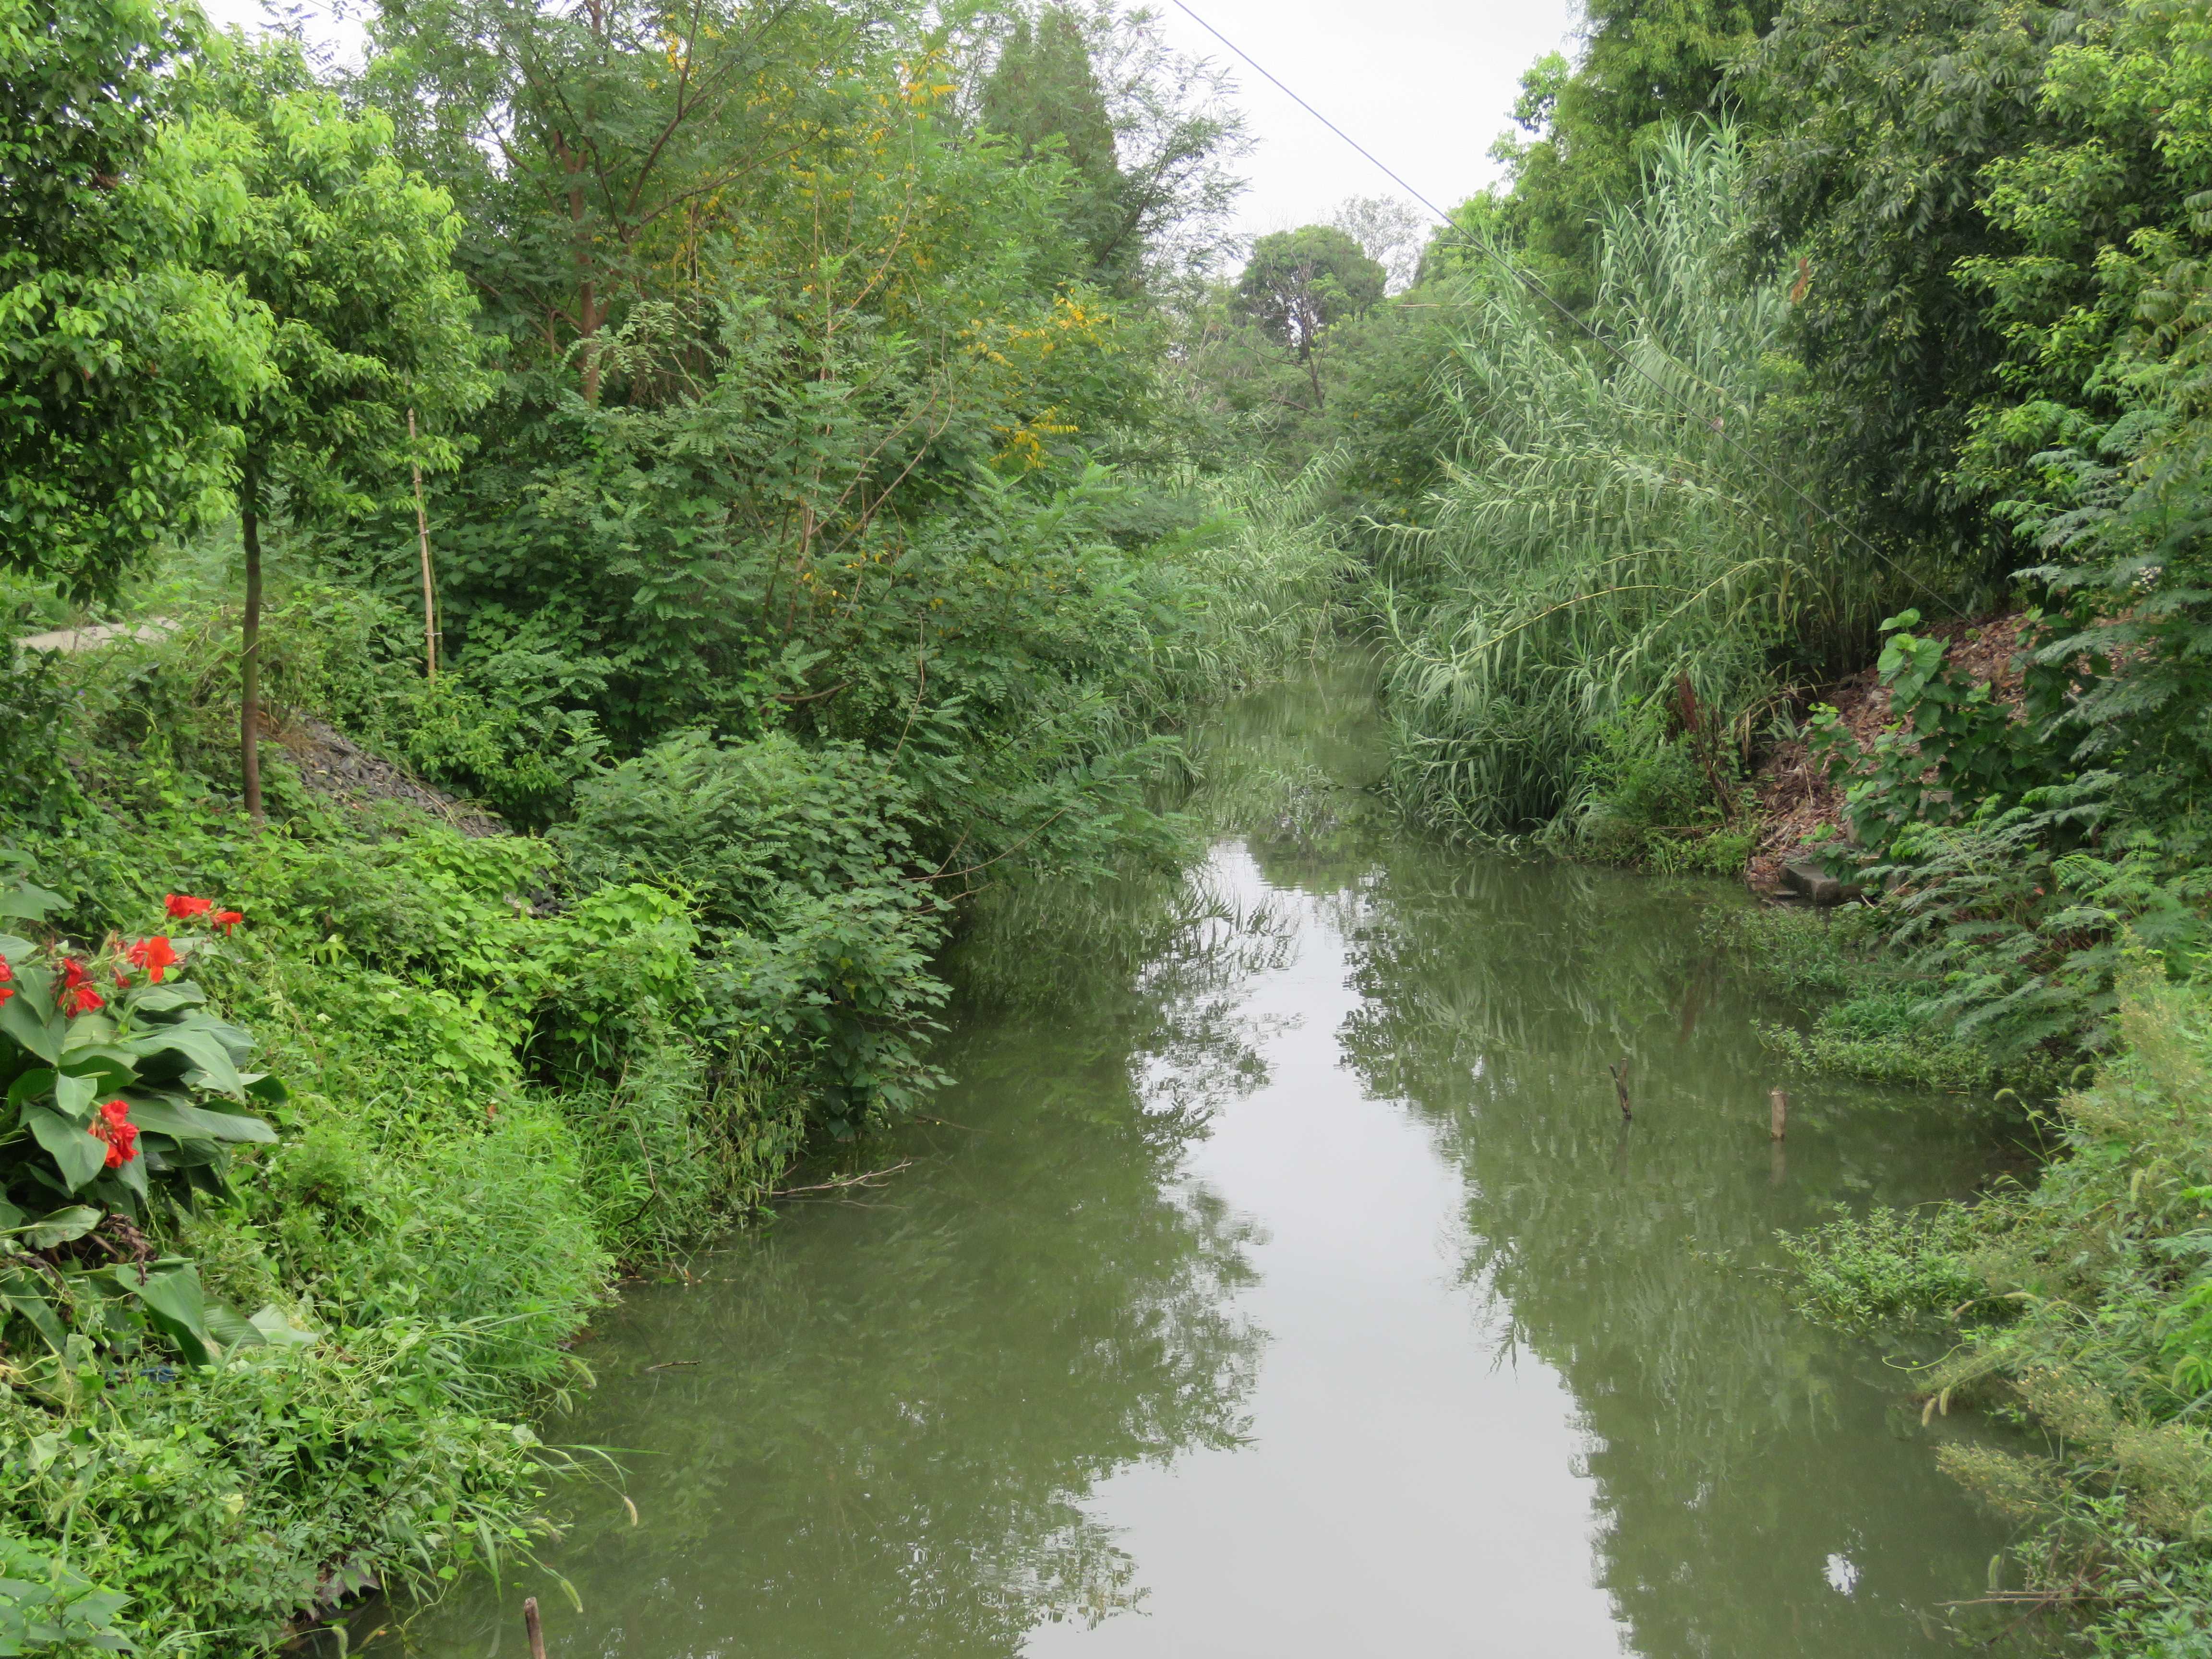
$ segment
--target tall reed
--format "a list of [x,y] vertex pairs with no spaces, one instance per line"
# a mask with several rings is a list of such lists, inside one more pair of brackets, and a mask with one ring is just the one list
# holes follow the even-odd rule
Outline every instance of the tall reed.
[[1379,613],[1390,654],[1386,694],[1393,726],[1392,791],[1410,811],[1439,826],[1482,838],[1570,828],[1604,787],[1596,734],[1644,706],[1698,726],[1707,744],[1745,743],[1796,665],[1833,658],[1869,634],[1896,579],[1816,508],[1822,486],[1780,345],[1790,301],[1786,281],[1730,281],[1743,216],[1743,142],[1727,126],[1674,133],[1657,152],[1646,194],[1608,211],[1594,327],[1613,348],[1606,350],[1526,284],[1492,276],[1467,290],[1470,320],[1437,381],[1460,422],[1460,445],[1422,526],[1395,532],[1382,563]]

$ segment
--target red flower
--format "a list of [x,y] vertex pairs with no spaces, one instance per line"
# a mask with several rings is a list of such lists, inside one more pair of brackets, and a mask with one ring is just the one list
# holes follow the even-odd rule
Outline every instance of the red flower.
[[99,1116],[90,1127],[88,1133],[107,1146],[103,1167],[115,1170],[137,1155],[137,1143],[140,1130],[128,1121],[128,1103],[118,1098],[100,1107]]
[[58,1006],[64,1012],[73,1015],[80,1015],[104,1006],[104,999],[92,985],[82,966],[73,958],[64,957],[63,961],[64,980],[58,999]]
[[228,935],[234,927],[245,920],[241,912],[229,909],[216,910],[210,918],[210,922],[222,929]]
[[137,940],[129,946],[125,954],[133,965],[147,972],[151,983],[161,984],[166,969],[181,961],[166,935]]
[[10,982],[13,979],[12,970],[4,957],[0,957],[0,1005],[3,1003],[15,994]]
[[205,898],[172,893],[165,896],[164,902],[169,915],[175,920],[189,920],[204,915],[212,908],[214,901]]

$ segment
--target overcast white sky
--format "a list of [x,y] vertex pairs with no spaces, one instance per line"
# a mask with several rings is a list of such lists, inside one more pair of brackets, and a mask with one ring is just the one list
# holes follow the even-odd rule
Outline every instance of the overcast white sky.
[[[1485,152],[1506,126],[1521,74],[1537,57],[1565,46],[1575,21],[1571,0],[1190,0],[1198,14],[1439,205],[1449,208],[1497,176]],[[1258,75],[1235,63],[1241,102],[1259,145],[1243,168],[1251,181],[1239,216],[1241,228],[1255,234],[1327,220],[1347,196],[1398,196],[1396,187]],[[1153,0],[1171,39],[1184,50],[1229,62],[1229,54],[1170,0]]]
[[[1439,204],[1449,207],[1493,179],[1497,170],[1485,153],[1507,125],[1520,74],[1537,57],[1565,45],[1574,23],[1572,0],[1190,0],[1200,15]],[[1178,48],[1231,64],[1257,147],[1243,166],[1251,182],[1238,216],[1240,229],[1254,234],[1327,219],[1346,196],[1398,196],[1395,187],[1259,76],[1238,62],[1170,0],[1151,0]],[[343,0],[295,0],[313,33],[356,56],[359,29],[331,21],[330,8]],[[258,27],[264,18],[261,0],[202,0],[216,21]]]

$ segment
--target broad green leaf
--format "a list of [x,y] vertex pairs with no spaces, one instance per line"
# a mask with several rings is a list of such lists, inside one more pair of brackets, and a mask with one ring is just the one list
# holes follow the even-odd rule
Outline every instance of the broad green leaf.
[[31,1222],[24,1231],[25,1243],[33,1249],[44,1250],[82,1237],[93,1231],[103,1218],[103,1211],[91,1206],[77,1206],[49,1212]]
[[65,907],[67,902],[63,896],[20,879],[0,890],[0,916],[40,921],[54,910]]
[[63,1044],[64,1053],[88,1047],[106,1045],[118,1033],[115,1021],[106,1012],[95,1011],[74,1017],[68,1021]]
[[141,1128],[164,1133],[181,1139],[201,1137],[228,1141],[245,1141],[273,1144],[279,1139],[274,1128],[260,1118],[240,1113],[213,1111],[167,1098],[155,1098],[143,1096],[130,1099],[131,1121]]
[[215,1300],[206,1305],[206,1326],[214,1339],[226,1347],[266,1345],[270,1340],[264,1331],[225,1303]]
[[319,1333],[295,1323],[283,1310],[272,1304],[264,1305],[252,1316],[250,1322],[270,1345],[281,1346],[309,1346],[320,1340]]
[[95,1048],[70,1049],[65,1055],[60,1069],[70,1076],[91,1079],[102,1096],[110,1097],[132,1085],[137,1080],[127,1055],[112,1047],[103,1045]]
[[9,933],[0,933],[0,957],[4,957],[12,967],[21,958],[35,956],[39,948],[33,942]]
[[126,1000],[132,1011],[138,1013],[161,1013],[204,1004],[206,1000],[204,990],[194,984],[185,982],[149,987],[129,996]]
[[60,1060],[65,1029],[58,1018],[42,1018],[39,1008],[51,998],[51,985],[33,984],[33,970],[26,970],[17,976],[17,994],[0,1005],[0,1034],[14,1039],[19,1045],[50,1064]]
[[42,1104],[29,1104],[23,1109],[23,1120],[40,1146],[53,1158],[69,1192],[73,1193],[94,1178],[104,1165],[107,1146],[81,1124]]
[[157,1328],[176,1342],[190,1363],[204,1365],[213,1361],[215,1344],[206,1323],[206,1306],[196,1266],[188,1261],[168,1261],[149,1271],[142,1284],[138,1267],[120,1263],[106,1271],[113,1282],[138,1300]]
[[24,1213],[19,1207],[0,1197],[0,1232],[11,1231],[23,1224]]
[[55,1107],[64,1115],[81,1123],[88,1121],[100,1093],[96,1079],[73,1074],[64,1074],[58,1078],[54,1085]]
[[0,1302],[28,1321],[53,1350],[58,1353],[65,1348],[66,1335],[40,1279],[27,1269],[0,1269]]
[[197,1023],[185,1023],[150,1032],[128,1046],[144,1056],[172,1052],[185,1060],[185,1080],[195,1083],[222,1093],[240,1094],[245,1087],[228,1048],[210,1029]]
[[27,1101],[40,1098],[52,1090],[57,1074],[52,1071],[38,1067],[22,1073],[10,1085],[8,1097],[8,1105],[12,1109],[18,1109]]
[[243,1074],[246,1094],[251,1098],[270,1104],[281,1104],[289,1099],[289,1087],[279,1079],[269,1073]]

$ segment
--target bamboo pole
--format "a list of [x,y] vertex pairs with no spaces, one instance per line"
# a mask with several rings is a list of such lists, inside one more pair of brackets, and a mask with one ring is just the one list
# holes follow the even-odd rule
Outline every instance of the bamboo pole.
[[[419,454],[410,453],[417,522],[424,610],[426,678],[434,684],[437,672],[436,629],[432,558],[427,532],[427,516]],[[411,450],[417,439],[416,411],[410,407],[408,411],[408,428]]]
[[533,1596],[526,1599],[523,1604],[523,1613],[531,1659],[546,1659],[546,1653],[537,1599]]
[[1789,1098],[1788,1092],[1778,1087],[1770,1091],[1771,1139],[1778,1144],[1785,1139]]

